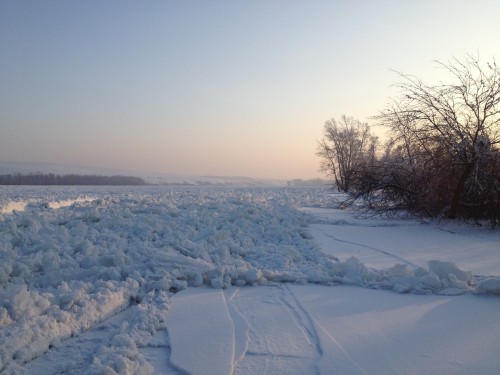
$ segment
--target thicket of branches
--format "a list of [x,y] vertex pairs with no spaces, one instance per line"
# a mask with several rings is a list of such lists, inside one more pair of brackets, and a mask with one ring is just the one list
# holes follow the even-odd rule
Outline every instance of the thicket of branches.
[[[337,185],[342,190],[349,192],[350,198],[343,204],[348,204],[356,200],[363,202],[365,207],[384,213],[404,210],[416,214],[434,217],[489,219],[493,225],[500,223],[500,71],[495,62],[482,64],[474,56],[467,56],[462,60],[456,59],[446,64],[439,63],[449,74],[450,82],[437,85],[429,85],[415,76],[399,74],[402,81],[396,85],[401,91],[400,96],[392,100],[391,104],[374,119],[389,130],[391,138],[375,155],[363,156],[355,163],[344,177],[349,176],[349,186]],[[326,149],[332,150],[335,142],[328,138],[329,121],[325,125],[325,139],[319,143],[319,152],[324,164],[333,160],[337,171],[342,162],[344,149],[327,154]],[[358,135],[358,142],[365,138]],[[340,141],[341,137],[336,136],[335,140]]]
[[88,175],[82,175],[72,174],[62,175],[34,173],[30,174],[16,174],[0,175],[0,185],[143,185],[147,184],[144,180],[138,177],[116,175],[114,176]]

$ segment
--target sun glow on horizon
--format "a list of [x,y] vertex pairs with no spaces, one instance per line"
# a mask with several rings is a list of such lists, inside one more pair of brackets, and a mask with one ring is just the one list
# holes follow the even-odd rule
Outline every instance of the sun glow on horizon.
[[391,85],[399,79],[391,69],[433,80],[439,78],[432,60],[446,60],[470,51],[478,51],[486,57],[500,56],[496,35],[500,35],[500,28],[496,19],[500,6],[496,1],[481,1],[481,6],[467,1],[418,2],[358,1],[353,2],[329,1],[287,3],[285,8],[281,1],[166,3],[149,4],[105,2],[89,4],[83,1],[43,3],[35,2],[0,2],[0,160],[25,160],[196,175],[240,175],[281,179],[321,177],[316,150],[326,120],[345,114],[373,124],[370,118],[383,108],[394,91]]

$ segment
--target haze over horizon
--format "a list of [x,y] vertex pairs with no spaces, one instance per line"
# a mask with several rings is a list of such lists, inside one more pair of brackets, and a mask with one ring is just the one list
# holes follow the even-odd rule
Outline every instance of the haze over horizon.
[[500,57],[499,24],[500,2],[494,0],[382,1],[189,1],[134,2],[130,1],[21,1],[5,0],[0,2],[0,161],[43,162],[162,173],[285,179],[321,177],[316,149],[326,120],[346,114],[371,123],[370,117],[382,110],[390,97],[397,94],[391,85],[399,80],[393,69],[439,83],[442,73],[433,61],[446,61],[471,52],[486,60]]

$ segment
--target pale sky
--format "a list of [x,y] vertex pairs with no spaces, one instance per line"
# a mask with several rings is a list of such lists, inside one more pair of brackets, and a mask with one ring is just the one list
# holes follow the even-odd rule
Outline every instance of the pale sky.
[[141,171],[198,175],[233,175],[280,179],[320,177],[318,158],[315,154],[325,120],[345,114],[371,123],[370,117],[382,110],[390,97],[397,94],[390,85],[400,80],[391,69],[416,75],[438,84],[440,73],[433,60],[445,61],[469,53],[479,54],[484,60],[500,59],[500,0],[413,0],[317,1],[263,0],[201,1],[0,0],[0,161],[34,161]]

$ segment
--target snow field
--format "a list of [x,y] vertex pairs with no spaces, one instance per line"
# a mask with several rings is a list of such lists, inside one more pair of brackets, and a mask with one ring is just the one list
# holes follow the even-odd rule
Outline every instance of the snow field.
[[500,301],[496,298],[470,294],[455,297],[436,295],[417,296],[412,294],[399,295],[380,290],[373,290],[343,286],[331,288],[309,285],[290,285],[291,290],[313,321],[317,333],[321,336],[321,345],[327,348],[337,347],[337,351],[320,363],[319,374],[331,374],[339,370],[338,363],[342,356],[352,364],[351,369],[339,372],[353,374],[494,374],[500,369],[498,356],[500,325]]
[[[345,374],[496,374],[500,368],[497,352],[500,344],[500,301],[487,296],[469,294],[460,296],[422,295],[409,294],[399,295],[393,292],[348,286],[331,287],[311,284],[300,285],[287,283],[245,288],[233,287],[220,291],[205,287],[185,290],[173,296],[171,310],[167,318],[172,349],[171,364],[175,364],[182,372],[193,375],[212,374],[312,374],[325,375],[338,373]],[[233,349],[239,347],[245,349],[242,354]]]
[[[276,286],[282,282],[329,285],[346,284],[420,294],[500,293],[499,273],[465,272],[456,266],[452,257],[438,261],[440,255],[427,253],[426,261],[409,257],[409,253],[379,244],[365,243],[371,239],[360,235],[339,237],[337,230],[346,235],[353,222],[359,229],[361,223],[315,216],[297,209],[304,206],[327,207],[331,199],[327,190],[305,189],[143,188],[9,188],[0,192],[1,207],[9,207],[10,202],[27,202],[23,209],[3,210],[0,219],[0,371],[17,374],[61,372],[92,373],[154,374],[158,350],[168,355],[172,341],[171,363],[165,364],[168,373],[176,373],[175,366],[189,373],[199,373],[200,363],[190,359],[189,340],[179,343],[187,329],[179,324],[167,324],[169,318],[179,323],[191,304],[204,304],[191,311],[193,324],[211,318],[217,328],[193,325],[190,332],[217,339],[221,345],[214,355],[213,373],[266,373],[258,370],[273,369],[267,373],[309,373],[310,369],[333,368],[328,358],[335,358],[335,365],[356,373],[364,368],[341,347],[332,342],[328,328],[321,328],[288,289]],[[488,251],[497,238],[485,235],[484,246]],[[365,250],[378,257],[376,268],[364,254]],[[239,288],[251,285],[270,285],[261,296],[258,288]],[[53,359],[71,357],[62,363],[62,370],[55,368]],[[363,250],[358,258],[348,254],[347,247]],[[78,350],[78,339],[85,343],[86,350]],[[373,220],[374,225],[387,225],[387,221]],[[198,353],[206,351],[209,344],[203,344]],[[189,289],[204,285],[214,289]],[[328,346],[331,357],[322,355]],[[197,295],[183,304],[181,299]],[[410,223],[416,231],[420,230],[417,223]],[[173,293],[180,302],[172,303]]]

